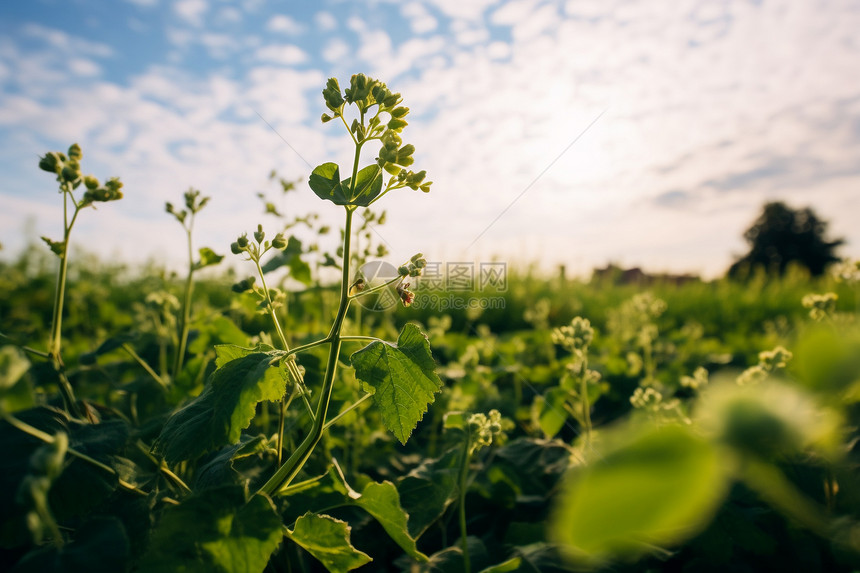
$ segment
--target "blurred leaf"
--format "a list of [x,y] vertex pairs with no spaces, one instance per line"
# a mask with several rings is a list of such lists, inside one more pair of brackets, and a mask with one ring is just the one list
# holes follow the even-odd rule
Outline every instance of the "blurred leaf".
[[347,523],[329,516],[308,513],[296,520],[294,530],[286,533],[288,537],[316,558],[331,572],[348,571],[360,567],[373,560],[369,556],[353,547],[350,541],[350,533],[351,529]]
[[853,328],[834,328],[830,326],[819,325],[803,333],[793,348],[794,356],[789,369],[795,373],[798,379],[814,390],[833,396],[833,392],[839,392],[853,385],[860,383],[860,330]]
[[634,556],[646,552],[654,546],[677,543],[692,536],[708,523],[725,493],[728,479],[716,449],[708,442],[681,426],[668,426],[644,429],[637,426],[628,429],[628,434],[621,445],[604,453],[594,464],[579,469],[571,476],[559,498],[551,526],[552,533],[573,560],[593,561],[622,556]]
[[79,359],[82,364],[90,365],[96,362],[97,357],[121,348],[124,344],[132,342],[140,338],[137,332],[127,332],[112,336],[107,339],[94,351],[82,354]]
[[244,490],[241,486],[225,486],[199,492],[185,499],[180,505],[167,508],[153,532],[149,551],[143,558],[139,569],[140,573],[160,573],[166,571],[182,571],[186,573],[261,573],[281,541],[284,531],[281,519],[269,499],[261,495],[256,495],[246,502]]
[[199,249],[200,260],[194,264],[194,269],[197,270],[220,263],[223,259],[225,255],[219,255],[210,248],[208,247],[203,247]]
[[14,346],[3,346],[0,350],[0,409],[11,413],[32,407],[34,403],[34,398],[31,386],[24,375],[30,368],[31,364],[22,351]]
[[563,427],[568,418],[568,413],[565,407],[568,393],[564,388],[558,387],[548,389],[542,396],[537,396],[533,403],[533,408],[542,431],[546,437],[551,438],[555,436]]
[[245,352],[234,346],[222,345],[217,348],[219,367],[210,377],[208,382],[201,394],[171,416],[164,426],[154,446],[154,451],[163,454],[168,463],[191,459],[225,444],[238,442],[243,429],[248,427],[256,412],[256,405],[263,400],[279,401],[286,391],[286,380],[277,364],[281,354],[270,352],[254,352],[225,362],[221,362],[228,354]]
[[358,378],[373,389],[374,402],[381,411],[384,424],[404,445],[409,437],[442,386],[442,382],[435,372],[436,366],[426,337],[415,324],[405,324],[395,345],[377,340],[351,355],[351,361]]

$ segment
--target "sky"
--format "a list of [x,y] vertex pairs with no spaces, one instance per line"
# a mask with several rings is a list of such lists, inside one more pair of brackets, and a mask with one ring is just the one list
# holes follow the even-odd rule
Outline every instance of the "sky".
[[[829,236],[847,240],[839,255],[860,257],[860,0],[406,0],[402,1],[146,0],[5,0],[0,7],[0,255],[9,257],[42,235],[60,239],[63,207],[52,176],[37,169],[39,155],[78,142],[83,148],[82,170],[103,179],[118,175],[124,183],[124,199],[81,213],[72,238],[73,245],[108,260],[147,261],[181,269],[186,255],[183,230],[164,210],[165,201],[179,203],[189,186],[212,198],[195,223],[195,248],[206,246],[229,256],[229,243],[261,222],[274,233],[279,221],[264,214],[257,192],[270,194],[289,217],[315,212],[334,227],[342,223],[341,209],[316,197],[305,183],[314,166],[331,161],[350,166],[350,140],[341,124],[319,122],[326,109],[320,92],[330,76],[345,86],[358,71],[385,82],[411,110],[402,139],[416,146],[414,169],[424,169],[433,183],[431,193],[400,189],[376,204],[387,211],[387,223],[374,228],[374,240],[388,245],[395,265],[421,250],[430,261],[504,261],[520,267],[533,262],[548,271],[563,263],[571,275],[589,276],[591,268],[611,263],[654,271],[718,276],[746,250],[742,235],[769,200],[781,200],[796,208],[810,206],[829,223]],[[281,197],[268,175],[273,169],[289,180],[300,180],[297,191]]]

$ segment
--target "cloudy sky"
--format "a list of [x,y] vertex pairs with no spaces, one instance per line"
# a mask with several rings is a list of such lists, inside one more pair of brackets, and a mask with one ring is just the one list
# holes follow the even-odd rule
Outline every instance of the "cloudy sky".
[[[860,4],[857,0],[418,0],[386,1],[162,0],[6,0],[0,4],[0,237],[7,257],[39,234],[60,238],[62,213],[52,177],[37,169],[38,155],[79,142],[84,150],[83,170],[102,178],[118,174],[125,183],[125,199],[82,214],[72,241],[90,251],[134,261],[150,258],[178,268],[184,258],[183,231],[164,212],[164,201],[178,202],[190,185],[213,198],[198,220],[196,243],[224,253],[235,237],[265,220],[257,193],[276,191],[267,177],[272,168],[289,179],[306,179],[313,166],[330,160],[349,165],[348,137],[336,123],[320,124],[322,86],[332,75],[346,85],[352,73],[364,72],[387,83],[412,110],[403,141],[415,144],[416,166],[435,182],[429,195],[403,189],[385,198],[389,222],[376,231],[400,260],[422,250],[430,260],[538,262],[548,269],[561,262],[579,275],[609,261],[651,269],[719,275],[744,248],[741,236],[767,200],[780,199],[796,207],[811,206],[830,223],[830,234],[847,239],[841,254],[860,258]],[[280,204],[282,212],[299,215],[315,210],[334,225],[341,221],[340,209],[318,200],[304,184]]]

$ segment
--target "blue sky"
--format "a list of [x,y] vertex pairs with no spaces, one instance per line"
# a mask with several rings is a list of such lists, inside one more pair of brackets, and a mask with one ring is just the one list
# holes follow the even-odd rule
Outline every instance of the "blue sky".
[[[256,192],[274,190],[267,176],[272,169],[291,179],[305,179],[313,166],[328,161],[349,162],[348,140],[337,126],[318,122],[324,107],[320,92],[327,78],[363,72],[385,81],[413,111],[403,139],[416,145],[416,164],[435,182],[429,195],[402,189],[384,200],[391,221],[377,231],[399,260],[419,250],[438,261],[480,261],[494,257],[514,263],[539,262],[547,269],[561,262],[580,275],[609,261],[651,269],[719,275],[744,248],[741,235],[767,200],[781,199],[796,207],[811,205],[830,223],[831,235],[847,238],[842,255],[860,258],[860,4],[855,0],[811,2],[792,0],[449,0],[278,2],[270,0],[12,0],[0,3],[0,235],[6,257],[38,235],[59,236],[62,214],[51,176],[37,170],[38,155],[79,142],[84,150],[83,169],[101,178],[118,174],[125,183],[126,198],[81,216],[72,241],[93,252],[130,261],[153,259],[178,268],[184,255],[182,229],[163,212],[164,201],[178,202],[190,185],[213,197],[198,221],[197,243],[225,253],[234,237],[264,221]],[[281,205],[283,211],[296,215],[314,211],[333,224],[340,222],[340,210],[318,200],[305,185]]]

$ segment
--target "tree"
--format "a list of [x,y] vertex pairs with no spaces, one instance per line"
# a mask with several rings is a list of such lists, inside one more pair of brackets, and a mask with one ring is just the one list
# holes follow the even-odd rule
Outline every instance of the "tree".
[[762,213],[754,223],[743,235],[750,247],[750,252],[732,264],[728,272],[729,276],[734,277],[742,276],[756,266],[760,266],[771,273],[783,274],[790,263],[798,264],[807,268],[812,276],[821,276],[829,264],[840,260],[833,252],[839,246],[844,243],[844,239],[829,240],[825,238],[828,223],[820,219],[811,208],[793,209],[782,202],[770,202],[764,205]]

